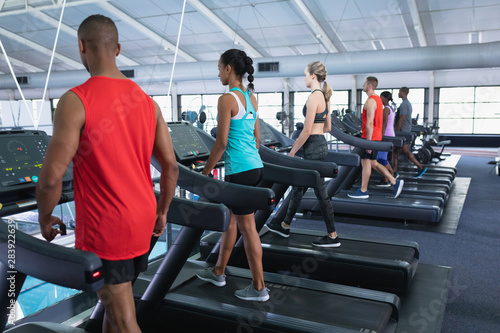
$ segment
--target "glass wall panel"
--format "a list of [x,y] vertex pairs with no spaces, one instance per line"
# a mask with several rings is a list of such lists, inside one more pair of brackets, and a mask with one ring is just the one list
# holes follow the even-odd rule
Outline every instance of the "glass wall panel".
[[494,86],[486,87],[467,87],[441,88],[439,95],[439,119],[440,133],[449,134],[499,134],[500,112],[500,87]]
[[283,111],[283,92],[277,92],[275,93],[257,93],[256,95],[258,104],[259,116],[262,119],[267,123],[282,132],[282,125],[276,117],[277,112]]
[[152,96],[153,100],[157,103],[161,110],[163,117],[166,122],[171,121],[173,120],[172,113],[172,109],[171,96],[163,95],[159,95],[157,96]]

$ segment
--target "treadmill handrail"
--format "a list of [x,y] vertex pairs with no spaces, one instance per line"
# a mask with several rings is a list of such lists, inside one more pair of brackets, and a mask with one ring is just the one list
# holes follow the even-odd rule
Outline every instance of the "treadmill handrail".
[[[8,216],[27,211],[37,209],[37,203],[34,197],[32,198],[18,203],[6,204],[0,209],[0,217]],[[72,189],[68,190],[62,192],[61,197],[58,204],[61,204],[75,200],[74,199],[74,193]]]
[[406,132],[398,131],[396,132],[395,133],[396,137],[401,137],[405,138],[406,142],[408,143],[412,142],[414,137],[415,137],[415,134],[411,132]]
[[[243,207],[251,207],[257,210],[273,210],[275,206],[275,194],[271,189],[248,186],[241,185],[223,181],[206,176],[192,170],[185,166],[178,163],[179,168],[178,185],[182,188],[198,195],[210,201],[215,202],[222,203],[228,206]],[[152,164],[154,164],[152,157]]]
[[[104,283],[101,273],[100,279],[93,279],[92,274],[102,270],[102,264],[100,258],[94,253],[72,248],[68,248],[41,240],[31,236],[19,230],[13,229],[14,225],[5,223],[2,219],[0,223],[0,251],[6,255],[0,256],[0,261],[5,265],[13,270],[38,278],[47,282],[70,288],[93,292],[103,287]],[[15,242],[15,253],[14,266],[10,266],[10,262],[7,258],[8,248],[14,238]],[[64,269],[64,274],[59,273],[61,268]]]
[[274,164],[280,165],[293,168],[314,170],[318,171],[321,177],[328,177],[332,178],[336,177],[338,171],[338,167],[336,163],[310,160],[303,159],[282,154],[271,149],[263,145],[259,146],[259,152],[262,160],[269,163]]
[[350,153],[336,152],[332,151],[328,151],[328,153],[325,159],[325,162],[333,162],[341,166],[350,166],[355,167],[360,165],[360,159],[359,155]]
[[392,151],[393,147],[392,142],[380,141],[375,141],[367,140],[362,138],[358,138],[343,132],[334,126],[332,126],[329,133],[338,139],[347,144],[357,147],[365,149],[380,151]]
[[263,181],[269,181],[275,183],[283,184],[291,186],[306,187],[318,187],[322,180],[319,173],[315,170],[299,169],[282,166],[269,163],[263,161],[264,167],[264,172]]
[[[6,255],[0,256],[0,261],[8,267],[13,263],[16,271],[38,278],[47,282],[70,288],[93,292],[103,287],[103,279],[92,279],[92,274],[102,269],[101,259],[94,253],[78,249],[65,247],[38,239],[12,227],[2,220],[0,224],[0,251]],[[198,202],[181,198],[174,197],[170,206],[167,216],[167,222],[204,230],[223,231],[227,230],[230,222],[230,214],[228,208],[219,204]],[[8,256],[9,244],[15,244],[15,262],[9,262]],[[64,267],[64,274],[60,273],[57,267]],[[207,219],[208,214],[213,218]]]
[[[217,203],[211,203],[199,201],[195,201],[179,197],[174,197],[169,208],[167,215],[167,222],[181,226],[184,226],[202,230],[223,232],[228,229],[230,222],[230,211],[225,205]],[[155,196],[159,198],[160,193],[155,190]],[[205,218],[210,215],[210,219]]]
[[405,143],[406,141],[405,137],[395,136],[394,137],[388,136],[383,135],[382,140],[382,141],[391,142],[392,142],[393,146],[397,148],[401,148]]

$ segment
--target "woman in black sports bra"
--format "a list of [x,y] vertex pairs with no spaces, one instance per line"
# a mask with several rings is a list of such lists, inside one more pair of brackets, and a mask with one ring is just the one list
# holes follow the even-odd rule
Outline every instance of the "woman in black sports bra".
[[[332,94],[332,90],[329,84],[325,81],[327,72],[325,67],[319,60],[308,64],[304,72],[305,77],[304,80],[307,87],[311,89],[311,93],[308,98],[303,110],[305,118],[303,130],[293,145],[289,155],[294,156],[299,149],[303,146],[305,159],[315,160],[319,160],[323,161],[326,157],[328,152],[327,142],[324,136],[324,132],[329,132],[331,128],[331,118],[328,111],[330,106],[329,100]],[[322,213],[327,229],[328,235],[312,242],[313,246],[328,247],[337,247],[341,245],[335,230],[334,219],[334,212],[323,181],[320,187],[314,189],[315,193],[320,205]],[[285,237],[289,236],[290,223],[295,215],[303,195],[307,188],[293,187],[290,202],[284,222],[273,220],[266,226],[269,230]]]

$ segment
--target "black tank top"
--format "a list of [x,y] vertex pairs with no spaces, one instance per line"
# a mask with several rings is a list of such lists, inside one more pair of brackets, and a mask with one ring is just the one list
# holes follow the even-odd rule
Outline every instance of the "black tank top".
[[[328,105],[325,97],[325,105],[326,103],[325,109],[324,111],[320,113],[316,113],[314,120],[314,123],[325,123],[326,121],[326,117],[328,114]],[[303,110],[303,116],[306,117],[307,109],[306,105],[304,105]],[[314,93],[316,91],[321,91],[320,89],[316,89],[311,92],[312,93]]]

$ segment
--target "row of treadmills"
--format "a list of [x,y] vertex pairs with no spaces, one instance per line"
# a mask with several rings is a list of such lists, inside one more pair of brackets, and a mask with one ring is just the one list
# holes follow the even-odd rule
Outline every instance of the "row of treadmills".
[[[358,149],[392,150],[393,142],[368,142],[348,135],[339,128],[332,128],[332,134],[341,140],[356,147],[351,154],[330,152],[326,162],[311,161],[287,156],[279,152],[292,144],[289,139],[265,123],[260,123],[262,144],[260,151],[264,166],[264,177],[260,187],[249,187],[223,182],[200,174],[215,140],[203,131],[185,122],[168,123],[179,167],[178,186],[200,196],[199,202],[175,197],[168,212],[168,221],[183,227],[164,257],[151,263],[147,271],[139,276],[134,285],[138,321],[143,332],[159,332],[173,329],[177,332],[209,331],[214,332],[396,332],[401,300],[391,292],[409,289],[418,266],[419,252],[418,243],[406,241],[390,241],[341,235],[342,247],[333,249],[312,247],[311,241],[324,234],[310,231],[293,231],[287,239],[261,231],[266,286],[270,289],[270,300],[264,303],[242,301],[233,296],[233,292],[250,284],[251,275],[248,269],[241,238],[237,241],[226,272],[226,287],[219,288],[195,278],[195,270],[212,265],[217,260],[220,233],[227,229],[229,222],[229,205],[255,208],[257,229],[261,229],[271,215],[278,216],[286,210],[287,202],[285,194],[290,186],[313,187],[324,178],[330,179],[328,187],[336,211],[349,211],[374,216],[384,210],[410,217],[415,211],[431,209],[425,194],[418,194],[421,184],[406,188],[401,198],[393,199],[391,195],[370,190],[370,199],[348,202],[345,192],[351,189],[359,169]],[[57,246],[15,231],[15,266],[3,254],[8,252],[12,232],[7,222],[0,224],[0,283],[1,297],[2,327],[7,323],[10,303],[16,298],[27,274],[51,283],[90,292],[102,287],[100,259],[92,253]],[[0,199],[5,203],[0,212],[1,217],[36,208],[33,196],[34,185],[14,181],[27,176],[30,171],[21,168],[17,175],[0,176]],[[0,156],[15,168],[20,162],[9,148],[15,143],[23,145],[29,153],[21,162],[36,164],[45,152],[35,142],[49,143],[45,133],[38,131],[0,132]],[[49,322],[38,322],[9,326],[7,332],[99,332],[104,308],[98,303],[82,329]],[[305,195],[301,209],[307,211],[318,209],[312,195]],[[62,195],[61,202],[74,200],[69,184]],[[191,252],[199,246],[203,260],[189,260]],[[13,273],[16,281],[15,296],[8,292],[13,288],[8,279]],[[203,238],[200,245],[200,238],[206,230],[213,231]],[[152,165],[160,169],[158,162],[152,157]],[[441,215],[443,204],[435,204],[441,211],[433,214]],[[275,212],[276,204],[284,199]],[[447,201],[444,195],[439,201]]]

